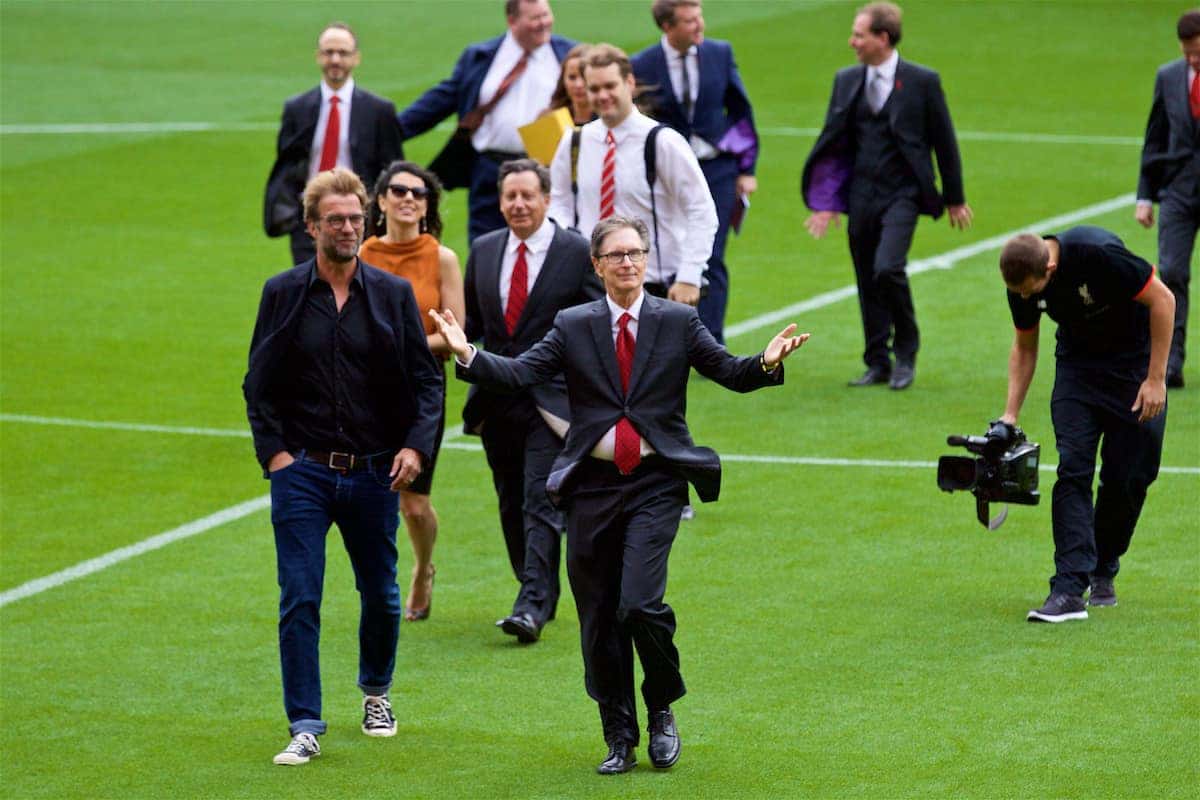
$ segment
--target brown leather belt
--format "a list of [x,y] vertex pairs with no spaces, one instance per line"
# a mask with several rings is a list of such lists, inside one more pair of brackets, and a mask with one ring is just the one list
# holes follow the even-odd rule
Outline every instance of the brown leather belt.
[[304,460],[315,462],[334,470],[342,472],[362,471],[371,469],[373,464],[377,465],[386,458],[390,460],[391,455],[386,452],[363,456],[337,452],[325,452],[313,450],[305,450],[303,454]]

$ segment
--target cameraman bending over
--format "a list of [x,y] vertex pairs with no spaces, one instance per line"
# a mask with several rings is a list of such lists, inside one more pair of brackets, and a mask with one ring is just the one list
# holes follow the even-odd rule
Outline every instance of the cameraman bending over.
[[[1045,605],[1028,613],[1027,620],[1054,623],[1088,617],[1083,595],[1090,585],[1090,606],[1116,606],[1113,580],[1119,569],[1119,559],[1127,550],[1148,489],[1158,474],[1165,423],[1166,396],[1165,375],[1173,324],[1174,298],[1150,264],[1127,250],[1116,235],[1096,227],[1080,226],[1044,238],[1024,233],[1007,241],[999,262],[1016,331],[1010,358],[1007,402],[1001,421],[1014,426],[1035,370],[1038,352],[1038,321],[1043,310],[1058,323],[1056,354],[1057,368],[1050,408],[1060,462],[1052,497],[1052,518],[1056,568]],[[1102,462],[1100,484],[1093,507],[1092,488],[1098,446]]]

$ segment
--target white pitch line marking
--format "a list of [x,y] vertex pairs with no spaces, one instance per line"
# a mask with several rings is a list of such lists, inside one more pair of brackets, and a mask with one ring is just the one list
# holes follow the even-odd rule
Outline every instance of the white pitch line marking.
[[[1103,135],[1003,132],[999,131],[956,131],[956,137],[961,140],[996,142],[1059,144],[1079,144],[1136,146],[1141,147],[1144,143],[1143,137]],[[822,129],[816,128],[778,126],[768,126],[758,128],[759,135],[786,137],[817,137]]]
[[[1064,214],[1049,218],[940,254],[910,262],[906,271],[911,275],[935,269],[948,270],[967,258],[986,252],[1000,249],[1009,238],[1022,232],[1047,230],[1071,224],[1121,208],[1132,206],[1136,199],[1134,192]],[[854,285],[848,285],[807,299],[780,309],[760,315],[726,327],[725,332],[727,338],[738,336],[785,320],[790,322],[794,316],[830,305],[836,302],[856,296],[858,291]]]
[[100,421],[55,417],[2,413],[0,417],[0,422],[13,422],[42,425],[159,433],[222,437],[251,438],[249,429],[228,429],[136,423],[113,421]]

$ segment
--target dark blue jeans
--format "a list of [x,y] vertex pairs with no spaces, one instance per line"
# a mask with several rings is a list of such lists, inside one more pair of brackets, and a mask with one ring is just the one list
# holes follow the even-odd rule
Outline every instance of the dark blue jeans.
[[327,725],[321,718],[321,687],[319,663],[320,610],[325,564],[325,538],[332,524],[337,523],[355,575],[361,603],[359,634],[360,651],[358,685],[365,694],[385,694],[392,682],[401,611],[400,593],[396,583],[397,560],[398,494],[388,489],[391,458],[387,455],[364,471],[342,473],[304,458],[302,450],[293,464],[270,474],[272,509],[280,590],[279,636],[284,702],[292,736],[302,732],[324,734]]

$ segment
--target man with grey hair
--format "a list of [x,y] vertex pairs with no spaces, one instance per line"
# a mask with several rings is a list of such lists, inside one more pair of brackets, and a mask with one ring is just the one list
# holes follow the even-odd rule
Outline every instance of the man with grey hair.
[[592,263],[606,290],[605,298],[562,311],[541,341],[515,359],[475,350],[449,311],[434,317],[457,359],[460,379],[506,391],[522,390],[564,374],[572,418],[562,451],[555,458],[545,490],[566,511],[568,574],[579,614],[587,693],[597,702],[609,753],[596,770],[601,774],[625,773],[637,766],[634,751],[639,739],[633,653],[636,649],[644,674],[642,692],[649,718],[649,757],[655,768],[670,768],[678,759],[681,744],[670,705],[686,693],[674,640],[676,615],[664,601],[670,553],[690,481],[703,501],[716,500],[720,487],[720,461],[715,451],[694,445],[685,419],[686,389],[691,368],[728,389],[744,392],[783,383],[782,361],[809,337],[794,334],[794,323],[775,335],[761,354],[740,359],[728,353],[707,331],[694,308],[656,298],[643,290],[650,242],[646,226],[640,220],[614,216],[595,225],[590,248]]

